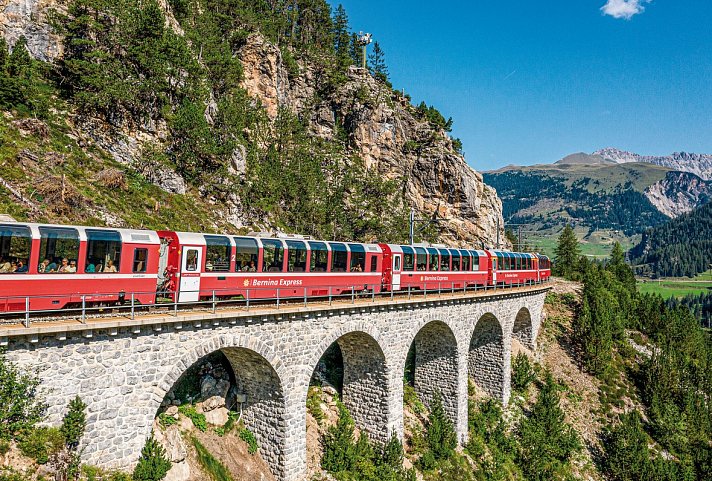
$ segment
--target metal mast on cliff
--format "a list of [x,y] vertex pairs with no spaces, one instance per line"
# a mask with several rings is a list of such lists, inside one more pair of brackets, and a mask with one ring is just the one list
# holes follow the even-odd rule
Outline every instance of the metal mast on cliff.
[[367,51],[367,47],[372,41],[372,34],[369,33],[359,32],[357,39],[357,44],[361,47],[362,51],[362,68],[366,68]]

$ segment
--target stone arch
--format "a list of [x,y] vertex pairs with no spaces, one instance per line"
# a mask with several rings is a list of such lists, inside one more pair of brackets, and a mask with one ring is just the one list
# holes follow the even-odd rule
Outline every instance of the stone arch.
[[513,327],[512,337],[517,340],[525,347],[529,349],[534,349],[535,345],[534,331],[533,329],[532,316],[530,310],[526,307],[522,307],[516,315]]
[[[348,409],[357,426],[366,431],[373,440],[384,442],[389,438],[392,422],[391,418],[390,400],[392,396],[390,379],[391,375],[384,350],[378,340],[381,334],[372,329],[354,330],[344,328],[334,332],[322,342],[312,357],[311,370],[315,367],[321,357],[334,342],[338,343],[343,359],[343,377],[342,400]],[[302,397],[306,404],[306,390]]]
[[479,318],[471,337],[468,356],[468,369],[470,375],[478,387],[482,389],[490,395],[502,401],[507,401],[509,390],[507,385],[509,364],[505,358],[505,347],[503,327],[497,317],[491,313],[486,313]]
[[242,419],[247,427],[254,433],[259,444],[262,457],[267,461],[277,478],[284,478],[286,443],[287,439],[286,400],[283,384],[284,374],[282,364],[265,344],[257,339],[247,336],[218,336],[188,351],[159,385],[159,389],[165,394],[187,369],[204,357],[216,351],[221,351],[230,363],[237,383],[237,393],[246,395],[246,399],[242,406]]
[[456,427],[458,425],[460,401],[459,362],[457,339],[451,328],[442,321],[431,321],[420,328],[413,340],[415,351],[415,362],[414,385],[416,392],[421,400],[429,405],[432,401],[437,390],[441,395],[444,408]]

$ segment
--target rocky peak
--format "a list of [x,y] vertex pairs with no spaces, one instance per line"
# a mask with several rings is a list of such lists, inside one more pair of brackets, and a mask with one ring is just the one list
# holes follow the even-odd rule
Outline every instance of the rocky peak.
[[658,165],[670,168],[677,171],[693,173],[703,179],[708,180],[712,180],[712,155],[708,154],[699,154],[683,152],[676,152],[670,155],[664,156],[645,156],[613,148],[605,148],[593,153],[593,155],[598,155],[607,160],[613,161],[617,163],[642,162]]

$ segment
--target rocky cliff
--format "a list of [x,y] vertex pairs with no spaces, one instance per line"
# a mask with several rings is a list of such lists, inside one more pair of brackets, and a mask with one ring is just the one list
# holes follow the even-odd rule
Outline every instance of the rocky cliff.
[[662,213],[671,218],[675,218],[707,203],[712,199],[712,182],[703,180],[690,172],[668,172],[664,179],[652,185],[645,190],[645,195],[652,204]]
[[[420,117],[408,99],[403,98],[388,85],[375,79],[367,70],[353,67],[347,68],[345,80],[328,93],[323,90],[324,69],[294,48],[279,47],[255,30],[233,53],[242,66],[242,87],[273,124],[282,108],[292,112],[308,126],[309,135],[316,139],[345,142],[347,157],[357,156],[364,162],[367,175],[395,181],[398,185],[405,208],[413,208],[419,218],[436,218],[440,220],[438,240],[458,244],[493,245],[497,236],[497,225],[503,226],[501,203],[494,190],[483,183],[482,176],[469,167],[446,132]],[[141,123],[113,122],[99,116],[78,115],[70,100],[65,116],[67,129],[84,151],[109,158],[127,172],[137,172],[172,196],[196,195],[195,202],[207,204],[221,222],[204,222],[205,229],[215,229],[217,225],[250,228],[283,229],[268,213],[259,217],[243,208],[239,192],[233,192],[217,202],[208,190],[191,187],[190,181],[177,173],[170,163],[147,160],[146,150],[171,153],[172,147],[165,121],[152,117]],[[63,58],[63,42],[47,21],[51,11],[66,11],[68,0],[0,0],[0,32],[12,46],[21,35],[27,39],[27,47],[34,59],[51,63]],[[249,182],[248,161],[254,144],[236,148],[229,160],[229,171],[241,182]],[[179,35],[184,35],[183,28],[166,2],[159,2],[165,13],[165,23]],[[121,212],[104,212],[101,217],[106,223],[132,224]],[[215,115],[219,100],[211,93],[205,107],[205,118]],[[10,183],[22,192],[26,186],[21,179]],[[31,217],[47,217],[46,212],[27,214]],[[384,202],[383,209],[387,212],[392,206]],[[202,62],[202,49],[195,56]],[[292,59],[284,59],[285,51]]]

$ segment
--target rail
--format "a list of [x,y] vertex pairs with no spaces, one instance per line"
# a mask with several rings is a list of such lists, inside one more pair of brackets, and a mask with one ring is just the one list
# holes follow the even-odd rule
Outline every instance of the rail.
[[[24,309],[0,313],[0,328],[21,324],[27,329],[34,323],[75,320],[85,324],[91,318],[125,317],[133,321],[137,314],[143,312],[153,313],[160,311],[176,316],[185,310],[208,309],[214,313],[222,307],[239,308],[248,312],[258,306],[273,306],[278,310],[283,306],[322,304],[326,303],[330,306],[337,302],[355,304],[357,300],[396,299],[427,299],[460,293],[464,295],[490,292],[495,293],[508,289],[539,286],[549,283],[549,279],[539,281],[531,280],[482,285],[456,287],[457,282],[444,283],[439,281],[437,288],[417,289],[411,286],[398,290],[382,290],[382,284],[356,284],[349,286],[320,286],[240,288],[245,296],[234,296],[235,288],[184,291],[180,294],[198,294],[199,301],[171,301],[169,292],[141,291],[127,293],[107,292],[81,295],[80,306],[57,309],[32,309],[33,302],[42,299],[58,299],[61,295],[21,296],[0,297],[0,305],[7,305],[12,301],[16,304],[24,302]],[[109,306],[92,305],[93,298],[110,297],[123,297],[123,303]],[[155,302],[148,304],[137,303],[137,298],[146,295],[155,295]],[[307,295],[310,290],[326,291],[325,295]],[[274,292],[276,296],[262,297],[258,294],[264,291]],[[296,296],[293,291],[302,291]],[[289,290],[290,295],[282,295]]]

